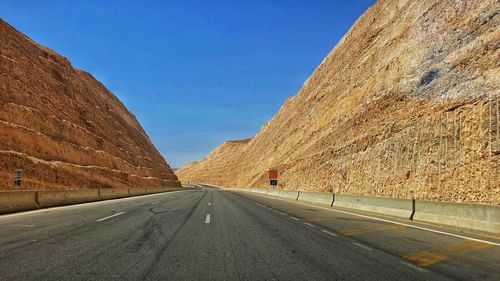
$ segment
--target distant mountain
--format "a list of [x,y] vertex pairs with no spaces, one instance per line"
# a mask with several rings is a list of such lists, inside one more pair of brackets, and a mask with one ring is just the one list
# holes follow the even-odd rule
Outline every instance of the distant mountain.
[[202,161],[189,164],[176,172],[182,181],[201,182],[231,187],[268,186],[267,171],[272,168],[279,170],[279,183],[282,188],[306,190],[333,191],[341,193],[464,202],[500,204],[500,139],[499,135],[500,57],[500,2],[496,0],[451,0],[435,1],[413,0],[380,0],[360,17],[348,33],[327,56],[295,96],[287,100],[278,113],[248,143],[224,143]]
[[10,189],[13,185],[13,169],[23,169],[23,188],[34,189],[117,187],[127,187],[180,186],[179,181],[164,159],[158,152],[133,114],[108,90],[88,73],[74,68],[66,58],[45,47],[39,45],[0,19],[0,189]]

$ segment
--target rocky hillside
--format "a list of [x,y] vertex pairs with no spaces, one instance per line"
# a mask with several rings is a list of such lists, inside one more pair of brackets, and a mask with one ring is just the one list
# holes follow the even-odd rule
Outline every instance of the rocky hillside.
[[327,56],[295,96],[287,100],[278,113],[246,144],[222,145],[201,162],[190,164],[176,172],[182,181],[204,182],[231,187],[238,186],[268,186],[266,172],[272,167],[280,171],[281,188],[306,190],[333,191],[341,193],[464,202],[500,204],[500,139],[499,135],[500,59],[500,3],[496,0],[380,0],[360,17],[348,33]]
[[49,49],[37,44],[0,19],[0,189],[11,189],[13,185],[13,169],[23,169],[23,189],[54,188],[70,188],[179,186],[179,182],[164,159],[158,152],[136,119],[114,95],[88,73],[74,68],[67,59]]
[[[243,140],[233,140],[227,141],[214,150],[201,162],[191,162],[175,172],[183,176],[188,175],[182,180],[186,182],[190,181],[200,183],[217,183],[221,184],[224,183],[227,187],[228,177],[235,179],[235,177],[240,176],[239,173],[233,174],[235,171],[235,167],[237,167],[241,164],[239,158],[243,149],[247,146],[251,139],[247,139]],[[195,175],[193,178],[189,175]]]

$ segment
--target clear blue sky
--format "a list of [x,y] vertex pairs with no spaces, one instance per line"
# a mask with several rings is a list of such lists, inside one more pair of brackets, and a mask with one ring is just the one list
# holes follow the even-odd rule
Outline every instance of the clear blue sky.
[[287,97],[294,95],[324,57],[337,43],[357,19],[376,0],[345,0],[304,1],[284,0],[280,1],[222,0],[200,1],[186,0],[152,1],[35,1],[0,0],[0,17],[36,41],[66,56],[75,66],[91,73],[108,87],[137,117],[156,146],[173,167],[179,167],[188,162],[201,159],[224,140],[250,138],[276,113]]

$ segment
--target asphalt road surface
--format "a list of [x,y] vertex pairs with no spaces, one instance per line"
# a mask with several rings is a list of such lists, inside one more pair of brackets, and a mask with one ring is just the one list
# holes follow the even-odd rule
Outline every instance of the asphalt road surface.
[[205,187],[201,189],[151,195],[92,203],[0,216],[0,280],[399,280],[500,280],[500,245],[498,240],[475,236],[473,240],[443,233],[401,225],[322,207],[265,197],[253,194],[237,193]]

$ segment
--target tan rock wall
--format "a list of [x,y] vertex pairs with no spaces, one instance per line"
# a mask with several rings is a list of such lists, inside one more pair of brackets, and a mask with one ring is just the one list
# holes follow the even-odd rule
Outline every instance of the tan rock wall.
[[12,189],[13,169],[23,169],[23,189],[60,188],[127,187],[136,186],[180,186],[178,180],[164,159],[158,152],[136,119],[114,95],[88,73],[73,68],[67,59],[44,47],[37,44],[0,19],[0,189]]
[[203,177],[204,182],[227,186],[267,186],[267,169],[276,168],[280,171],[280,186],[289,189],[334,191],[344,193],[426,199],[461,202],[500,204],[499,100],[500,96],[500,2],[492,0],[479,1],[457,0],[436,1],[424,0],[410,1],[380,0],[363,15],[320,65],[295,96],[288,99],[280,110],[258,133],[248,144],[239,147],[234,153],[226,153],[223,145],[217,150],[220,156],[213,155],[198,163],[186,166],[176,172],[182,181],[199,181],[201,174],[208,175],[210,170],[218,173]]

